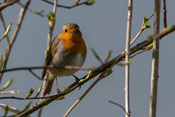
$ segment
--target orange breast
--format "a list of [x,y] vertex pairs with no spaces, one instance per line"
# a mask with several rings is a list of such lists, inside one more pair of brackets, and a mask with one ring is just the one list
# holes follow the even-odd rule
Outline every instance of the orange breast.
[[81,34],[73,34],[67,33],[69,34],[61,33],[59,36],[60,39],[62,39],[64,49],[72,56],[77,56],[75,55],[80,54],[84,57],[86,57],[86,55],[87,51],[86,46]]

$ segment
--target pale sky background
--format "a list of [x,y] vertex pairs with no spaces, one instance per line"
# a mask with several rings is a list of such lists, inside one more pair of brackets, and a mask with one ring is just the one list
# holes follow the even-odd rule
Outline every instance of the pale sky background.
[[[91,47],[95,49],[101,58],[104,60],[106,55],[109,50],[113,51],[111,59],[115,57],[122,52],[125,47],[126,24],[127,16],[127,0],[96,0],[96,4],[92,6],[81,6],[71,9],[57,8],[56,23],[53,36],[54,38],[60,31],[63,24],[70,22],[74,22],[78,24],[82,33],[87,46],[88,51],[86,60],[84,67],[100,66],[99,61],[95,58],[90,50]],[[124,117],[124,113],[122,109],[108,102],[109,99],[124,106],[124,67],[118,66],[113,67],[113,74],[99,82],[92,90],[77,106],[70,114],[70,117]],[[45,58],[44,52],[46,48],[48,29],[48,24],[45,18],[43,18],[28,11],[24,19],[21,29],[11,52],[10,58],[8,62],[7,68],[27,66],[39,66],[43,65]],[[174,32],[160,40],[160,60],[157,109],[157,117],[173,117],[175,108],[175,95],[174,91],[175,87],[174,67],[175,49],[175,34]],[[137,56],[132,59],[131,70],[130,88],[131,114],[132,117],[149,117],[150,84],[152,51],[151,50]],[[14,80],[13,84],[5,91],[14,90],[23,90],[23,93],[13,95],[19,97],[25,97],[30,89],[31,88],[35,89],[35,94],[37,91],[39,86],[42,82],[37,79],[27,71],[21,71],[17,72],[11,72],[4,75],[0,86],[13,77]],[[75,91],[64,97],[66,98],[60,101],[55,101],[44,108],[42,117],[62,117],[74,102],[78,99],[97,77],[96,78],[88,82],[80,88],[81,90],[76,89]],[[134,0],[133,8],[132,39],[140,29],[144,15],[148,17],[154,12],[154,4],[153,0]],[[15,28],[21,6],[16,4],[3,10],[3,14],[7,25],[12,22],[12,28],[9,36],[11,37]],[[48,14],[53,8],[53,6],[40,0],[33,0],[30,5],[30,8],[39,11],[44,10],[44,14]],[[168,25],[175,24],[175,18],[174,9],[175,1],[173,0],[167,0],[167,19]],[[4,103],[22,110],[31,100],[24,101],[14,100],[0,100],[0,103]],[[67,77],[58,79],[59,88],[61,89],[69,85],[75,81],[73,77]],[[146,39],[149,34],[152,34],[153,28],[144,31],[143,33],[134,45]],[[4,55],[5,50],[8,42],[5,39],[0,42],[0,52]],[[73,5],[76,0],[59,0],[58,3],[64,5]],[[75,74],[79,77],[81,77],[88,73],[88,71],[80,71]],[[2,27],[2,23],[0,21],[0,37],[3,35],[4,31]],[[163,27],[163,15],[161,10],[161,31]],[[153,27],[153,17],[148,23]],[[35,70],[36,73],[41,76],[41,70]],[[55,83],[51,94],[56,92]],[[0,116],[4,115],[4,111],[0,109]],[[35,117],[37,116],[37,111],[30,116]],[[33,100],[32,106],[33,105],[39,100]],[[6,97],[11,95],[2,95]],[[11,115],[14,113],[8,113]]]

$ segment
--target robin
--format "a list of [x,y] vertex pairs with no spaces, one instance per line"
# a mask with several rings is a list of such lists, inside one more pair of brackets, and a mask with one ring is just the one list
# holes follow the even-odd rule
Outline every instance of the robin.
[[[82,37],[82,34],[80,30],[78,25],[74,23],[66,23],[68,24],[64,24],[61,31],[59,35],[55,37],[55,38],[51,44],[46,57],[44,64],[44,66],[51,65],[60,67],[59,66],[65,67],[63,66],[82,66],[86,58],[87,51],[85,42],[84,41]],[[65,69],[61,68],[57,69],[48,69],[44,68],[42,74],[42,79],[46,79],[50,78],[54,76],[62,77],[63,76],[68,76],[73,75],[76,71],[77,73],[78,69]],[[43,91],[42,96],[45,96],[46,94],[50,94],[54,80],[46,80],[43,82],[45,82],[43,86]]]

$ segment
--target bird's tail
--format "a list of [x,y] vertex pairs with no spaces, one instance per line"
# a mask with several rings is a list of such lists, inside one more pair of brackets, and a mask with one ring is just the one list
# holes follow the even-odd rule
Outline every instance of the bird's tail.
[[[47,94],[50,94],[51,92],[54,80],[49,81],[48,78],[49,78],[52,76],[48,74],[50,73],[47,73],[44,78],[43,84],[42,88],[41,97],[43,97]],[[42,108],[41,107],[38,113],[38,117],[41,117],[42,112]],[[41,101],[44,99],[39,100]]]
[[51,73],[47,73],[44,78],[44,82],[43,83],[41,96],[43,97],[47,94],[50,94],[51,93],[54,80],[47,80],[51,77],[53,77],[49,74]]

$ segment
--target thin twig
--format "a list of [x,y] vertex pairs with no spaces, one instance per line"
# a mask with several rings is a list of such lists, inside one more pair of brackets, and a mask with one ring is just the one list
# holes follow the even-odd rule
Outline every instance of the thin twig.
[[49,69],[64,69],[79,70],[90,70],[93,68],[91,67],[87,67],[73,66],[65,66],[61,67],[63,66],[57,66],[50,65],[46,66],[39,66],[25,67],[19,67],[11,68],[0,71],[0,73],[10,72],[14,71],[25,70],[34,70],[46,68]]
[[132,58],[136,56],[137,55],[149,50],[150,49],[145,48],[145,49],[138,52],[133,55],[130,56],[130,58]]
[[148,19],[141,27],[139,31],[132,41],[130,42],[130,46],[135,42],[146,28],[145,29],[145,24],[147,24],[147,23],[151,18],[154,14],[154,12]]
[[4,3],[0,4],[0,11],[1,11],[5,8],[9,6],[14,4],[15,3],[19,1],[20,0],[10,0]]
[[[0,12],[0,17],[5,31],[7,29],[3,16],[2,12]],[[8,34],[7,35],[6,37],[8,44],[10,44],[10,42]]]
[[53,5],[53,11],[54,17],[52,17],[49,21],[48,19],[49,26],[49,30],[47,44],[47,52],[49,49],[51,44],[53,33],[54,28],[56,21],[56,8],[58,7],[56,7],[58,0],[55,0],[54,5],[53,3],[54,7]]
[[9,94],[21,93],[23,91],[18,90],[15,90],[11,91],[6,91],[0,92],[0,95]]
[[8,106],[8,111],[15,113],[20,113],[21,111],[16,108],[5,104],[0,103],[0,108],[4,109]]
[[[27,9],[30,3],[30,0],[27,0],[25,7],[24,6],[23,10],[20,11],[18,22],[17,26],[14,32],[12,37],[11,38],[10,44],[8,46],[6,50],[5,55],[3,61],[4,62],[2,67],[1,70],[1,71],[5,69],[8,61],[11,50],[12,47],[15,41],[20,29],[22,23]],[[0,82],[1,82],[3,74],[4,73],[0,73]],[[15,0],[17,1],[19,0]]]
[[168,27],[167,26],[167,15],[166,4],[166,0],[163,0],[163,11],[164,23],[164,28]]
[[[29,11],[34,14],[38,15],[42,17],[43,17],[45,16],[41,13],[45,12],[43,10],[39,11],[39,12],[32,9],[28,8]],[[19,5],[23,7],[25,7],[25,5],[24,5],[20,2],[18,2]]]
[[105,74],[108,72],[106,71],[102,72],[101,74],[93,83],[83,94],[75,103],[71,106],[65,114],[64,117],[67,117],[70,113],[81,100],[88,94],[91,90],[101,79],[105,77]]
[[35,77],[40,80],[41,80],[43,79],[36,74],[30,69],[29,68],[29,72]]
[[126,113],[124,114],[128,114],[123,106],[117,103],[110,100],[108,102],[118,106]]
[[[87,1],[80,3],[79,2],[74,5],[70,6],[58,5],[57,3],[57,7],[70,9],[75,7],[83,5],[87,5],[89,0],[87,0]],[[41,0],[52,5],[54,4],[54,3],[47,0]]]
[[31,70],[44,69],[42,68],[53,69],[64,69],[79,70],[91,70],[92,68],[87,67],[73,66],[65,66],[61,67],[63,66],[57,66],[49,65],[47,66],[39,66],[25,67],[21,67],[11,68],[0,71],[0,73],[3,73],[16,71],[27,70],[32,73],[32,75],[37,76],[38,79],[42,79],[40,77],[36,75],[33,71],[31,72]]

